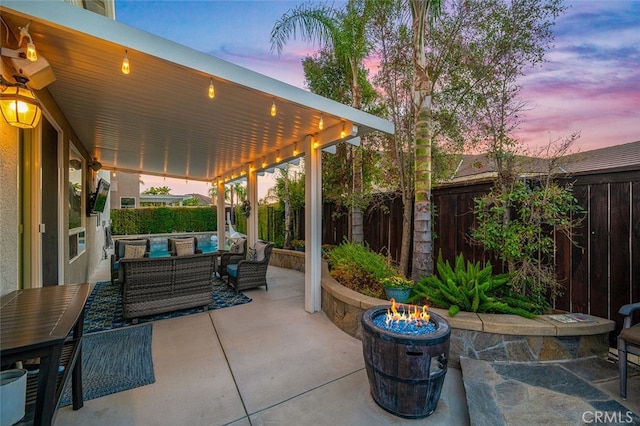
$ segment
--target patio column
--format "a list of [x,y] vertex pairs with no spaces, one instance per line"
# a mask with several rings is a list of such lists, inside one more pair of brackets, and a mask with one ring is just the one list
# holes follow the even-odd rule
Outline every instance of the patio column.
[[217,181],[217,227],[218,245],[218,249],[224,249],[226,242],[225,237],[226,239],[225,232],[226,227],[225,220],[225,184],[223,179],[219,178]]
[[307,136],[304,141],[305,163],[305,279],[305,310],[311,313],[321,311],[321,241],[322,219],[322,184],[321,161],[321,150],[315,148],[312,136]]
[[251,209],[250,215],[247,219],[247,247],[252,247],[258,238],[258,221],[257,214],[258,216],[257,199],[257,172],[250,163],[246,165],[247,185],[247,199],[250,203]]

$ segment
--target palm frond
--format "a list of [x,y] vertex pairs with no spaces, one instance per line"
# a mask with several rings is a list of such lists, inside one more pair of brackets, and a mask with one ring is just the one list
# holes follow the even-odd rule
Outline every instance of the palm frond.
[[271,33],[271,52],[276,51],[280,56],[287,41],[292,38],[295,39],[299,38],[303,40],[322,46],[334,46],[337,38],[339,21],[338,22],[335,10],[326,5],[320,5],[312,3],[304,3],[290,10],[274,23]]

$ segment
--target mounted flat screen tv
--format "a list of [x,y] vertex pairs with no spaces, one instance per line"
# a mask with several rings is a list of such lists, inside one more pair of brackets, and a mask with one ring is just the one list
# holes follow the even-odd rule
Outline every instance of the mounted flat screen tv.
[[104,212],[104,211],[109,193],[110,183],[105,180],[101,178],[98,183],[96,192],[90,196],[89,211],[90,214],[100,213]]

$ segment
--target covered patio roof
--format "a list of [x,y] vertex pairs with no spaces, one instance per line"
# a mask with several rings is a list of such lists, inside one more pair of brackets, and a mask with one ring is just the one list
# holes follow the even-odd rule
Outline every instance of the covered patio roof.
[[[184,46],[60,1],[5,1],[0,8],[2,16],[14,33],[31,21],[29,30],[39,54],[49,62],[56,79],[46,87],[89,153],[107,169],[203,181],[232,178],[251,165],[257,170],[301,155],[305,137],[311,135],[319,147],[337,143],[344,128],[348,138],[375,130],[391,133],[395,130],[390,122]],[[126,50],[132,71],[126,76],[120,70]],[[215,87],[215,98],[211,99],[206,95],[211,80]],[[278,112],[274,118],[269,114],[273,102]],[[318,129],[321,113],[325,130]]]

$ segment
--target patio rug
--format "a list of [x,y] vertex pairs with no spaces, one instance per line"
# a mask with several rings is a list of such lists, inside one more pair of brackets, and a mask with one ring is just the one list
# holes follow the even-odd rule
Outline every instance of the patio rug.
[[[97,282],[94,289],[89,297],[85,306],[85,314],[83,331],[85,334],[114,329],[132,325],[132,321],[123,318],[122,313],[121,295],[118,285],[111,285],[110,281]],[[213,278],[213,303],[208,306],[210,310],[223,308],[247,303],[253,300],[241,293],[237,294],[220,279]],[[196,307],[172,312],[139,318],[139,323],[184,316],[204,311],[202,307]]]
[[[82,367],[83,397],[84,401],[154,383],[155,381],[152,356],[152,324],[148,324],[140,326],[92,334],[82,338]],[[71,380],[69,380],[61,398],[60,407],[70,405],[72,401],[71,388]]]

